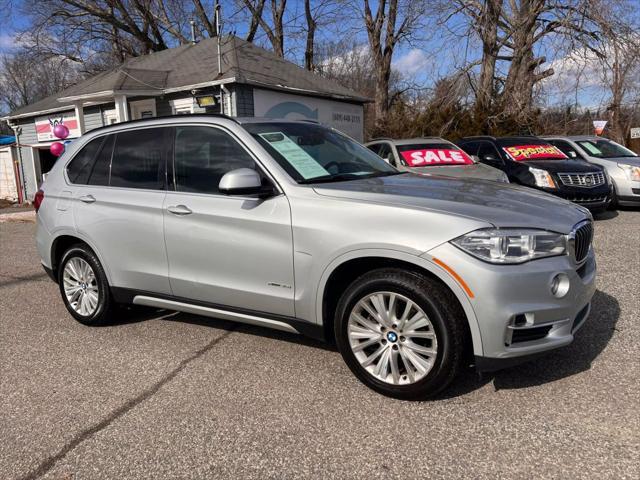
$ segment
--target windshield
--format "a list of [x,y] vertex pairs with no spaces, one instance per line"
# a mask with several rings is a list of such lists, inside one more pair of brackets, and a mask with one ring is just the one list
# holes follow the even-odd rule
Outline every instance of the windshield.
[[331,182],[392,175],[401,173],[365,147],[335,130],[315,124],[284,122],[246,124],[242,125],[272,156],[289,175],[299,183],[310,183]]
[[421,144],[395,145],[402,158],[404,164],[409,167],[418,167],[447,165],[472,165],[474,162],[467,154],[455,145],[448,143],[425,143]]
[[503,146],[503,150],[515,161],[542,160],[564,160],[569,158],[555,146],[545,143],[534,143],[526,144],[516,144],[507,146]]
[[601,158],[638,157],[635,153],[628,149],[612,141],[604,139],[591,140],[580,141],[576,142],[590,155],[594,157]]

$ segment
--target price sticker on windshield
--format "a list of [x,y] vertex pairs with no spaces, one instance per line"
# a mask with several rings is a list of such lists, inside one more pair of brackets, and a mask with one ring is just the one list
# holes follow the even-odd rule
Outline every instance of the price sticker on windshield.
[[504,147],[503,148],[510,157],[517,161],[523,161],[535,159],[567,159],[568,157],[556,147],[549,144],[545,144],[541,145],[524,145]]
[[454,149],[418,149],[401,152],[401,154],[409,166],[414,167],[437,165],[469,165],[473,164],[473,160],[463,151]]

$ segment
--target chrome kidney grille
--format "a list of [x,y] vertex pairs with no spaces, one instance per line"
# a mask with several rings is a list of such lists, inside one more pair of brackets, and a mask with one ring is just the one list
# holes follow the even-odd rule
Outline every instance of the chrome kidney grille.
[[582,263],[586,258],[589,252],[593,237],[593,226],[591,221],[586,221],[576,225],[569,236],[569,242],[572,249],[574,258],[577,263]]
[[595,172],[591,173],[559,173],[558,176],[563,184],[567,186],[590,187],[595,187],[604,184],[606,180],[604,172]]

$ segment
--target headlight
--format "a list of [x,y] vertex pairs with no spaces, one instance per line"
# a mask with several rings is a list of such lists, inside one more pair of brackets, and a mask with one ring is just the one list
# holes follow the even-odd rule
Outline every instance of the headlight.
[[618,164],[618,167],[622,169],[625,173],[628,179],[632,181],[640,181],[640,167],[624,164]]
[[555,183],[550,174],[545,170],[529,167],[529,171],[533,174],[535,181],[536,186],[548,188],[555,189],[556,187]]
[[516,264],[540,258],[566,254],[567,237],[562,234],[542,230],[526,229],[482,229],[464,235],[453,240],[452,243],[466,252],[484,261],[499,264]]

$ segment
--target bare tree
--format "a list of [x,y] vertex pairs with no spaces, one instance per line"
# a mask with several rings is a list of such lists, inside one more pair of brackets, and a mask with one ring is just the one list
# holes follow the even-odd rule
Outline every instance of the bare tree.
[[243,4],[251,12],[251,24],[250,28],[254,29],[252,33],[250,41],[253,41],[257,27],[253,27],[256,22],[263,29],[269,40],[272,46],[274,53],[280,57],[284,58],[284,42],[285,38],[284,25],[284,17],[287,1],[285,0],[270,0],[271,24],[268,23],[263,14],[265,4],[265,0],[242,0]]
[[369,47],[372,57],[376,80],[375,91],[375,116],[377,122],[382,122],[391,107],[389,88],[392,69],[391,66],[394,52],[397,46],[405,39],[412,34],[418,25],[422,13],[421,2],[408,0],[379,0],[375,14],[372,13],[370,0],[364,0],[362,14],[367,34]]

